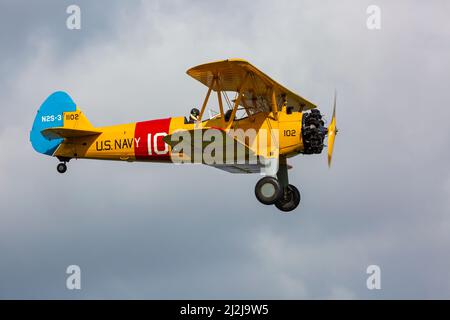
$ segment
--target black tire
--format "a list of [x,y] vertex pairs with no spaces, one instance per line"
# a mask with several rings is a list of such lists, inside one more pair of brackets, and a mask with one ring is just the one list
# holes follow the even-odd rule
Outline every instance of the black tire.
[[62,174],[63,172],[64,174],[67,170],[67,167],[65,163],[59,163],[57,166],[57,171]]
[[297,208],[300,202],[301,198],[299,190],[294,186],[292,185],[288,185],[283,195],[275,202],[275,206],[280,210],[284,212],[288,212],[292,211]]
[[266,205],[271,205],[275,203],[282,195],[283,191],[281,186],[279,182],[276,178],[272,177],[264,177],[258,181],[255,187],[255,194],[257,199],[262,203]]

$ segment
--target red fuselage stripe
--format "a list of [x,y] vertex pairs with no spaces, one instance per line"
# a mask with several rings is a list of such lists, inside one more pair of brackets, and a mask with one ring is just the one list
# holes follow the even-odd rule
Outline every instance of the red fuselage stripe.
[[135,136],[135,154],[136,160],[170,161],[169,148],[167,144],[163,140],[164,136],[169,134],[171,118],[164,119],[161,119],[145,121],[136,123]]

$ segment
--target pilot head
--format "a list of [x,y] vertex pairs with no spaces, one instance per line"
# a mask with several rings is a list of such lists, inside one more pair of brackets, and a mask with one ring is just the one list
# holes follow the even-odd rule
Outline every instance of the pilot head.
[[190,119],[194,121],[198,121],[198,119],[200,112],[197,108],[192,108],[194,109],[191,109],[190,115]]

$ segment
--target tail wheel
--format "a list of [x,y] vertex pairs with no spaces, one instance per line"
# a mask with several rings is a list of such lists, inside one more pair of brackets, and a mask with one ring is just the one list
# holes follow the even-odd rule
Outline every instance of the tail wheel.
[[301,198],[299,190],[294,186],[289,184],[286,188],[283,195],[275,202],[275,206],[280,210],[285,212],[289,212],[292,211],[297,208],[300,202]]
[[64,163],[59,163],[57,166],[57,171],[62,174],[63,172],[64,174],[67,170],[67,165]]
[[257,199],[262,203],[266,205],[270,205],[275,203],[282,195],[283,191],[281,186],[279,182],[276,178],[272,177],[264,177],[258,181],[255,187],[255,194]]

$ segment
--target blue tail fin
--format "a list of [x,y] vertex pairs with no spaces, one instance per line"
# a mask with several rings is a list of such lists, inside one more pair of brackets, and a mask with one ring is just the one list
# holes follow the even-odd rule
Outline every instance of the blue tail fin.
[[30,140],[33,147],[36,151],[43,154],[52,155],[64,139],[59,139],[49,140],[42,135],[41,131],[48,128],[63,126],[63,113],[76,111],[76,105],[69,95],[61,90],[50,95],[42,104],[37,112],[30,135]]

